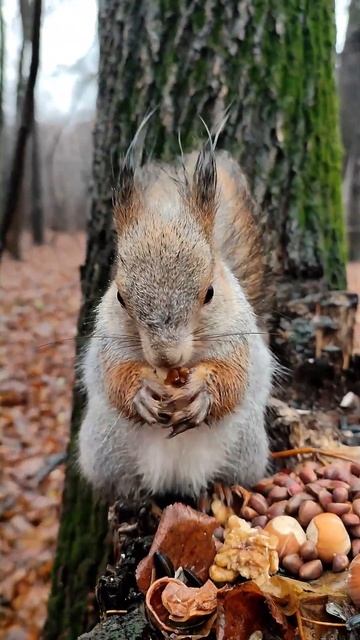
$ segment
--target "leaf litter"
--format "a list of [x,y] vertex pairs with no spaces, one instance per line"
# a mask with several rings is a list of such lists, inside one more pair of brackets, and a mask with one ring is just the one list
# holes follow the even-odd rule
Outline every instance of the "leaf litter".
[[84,256],[85,238],[83,234],[72,235],[56,233],[45,246],[37,247],[25,247],[23,261],[17,262],[5,255],[1,264],[0,299],[0,431],[2,435],[0,447],[0,594],[0,637],[9,640],[38,640],[46,615],[46,605],[50,587],[50,577],[55,550],[64,477],[64,463],[69,431],[76,325],[80,301],[79,268]]

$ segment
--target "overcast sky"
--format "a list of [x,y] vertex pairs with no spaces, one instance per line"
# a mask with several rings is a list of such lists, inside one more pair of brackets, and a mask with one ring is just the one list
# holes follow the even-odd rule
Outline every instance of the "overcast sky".
[[[45,0],[45,15],[41,37],[41,70],[38,86],[39,104],[41,111],[38,115],[42,121],[54,113],[67,114],[75,108],[80,111],[84,109],[93,109],[96,97],[96,83],[88,81],[85,87],[80,87],[81,79],[85,77],[90,78],[96,74],[97,62],[97,49],[93,46],[96,39],[97,0]],[[18,5],[17,0],[3,0],[3,9],[6,26],[6,69],[8,86],[6,93],[6,110],[8,117],[13,110],[19,42]],[[337,50],[341,51],[345,38],[349,0],[336,0],[337,46]],[[87,59],[82,69],[75,72],[74,64],[83,58]],[[73,99],[75,90],[77,99]]]

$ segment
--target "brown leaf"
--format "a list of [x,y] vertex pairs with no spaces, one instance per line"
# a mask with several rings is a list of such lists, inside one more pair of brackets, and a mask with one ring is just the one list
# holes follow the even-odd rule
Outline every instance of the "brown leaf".
[[289,624],[281,610],[270,596],[263,593],[257,585],[252,582],[248,582],[218,593],[218,612],[216,634],[217,640],[248,640],[249,636],[256,631],[261,631],[265,634],[269,632],[285,640],[292,640],[295,636],[294,630]]
[[141,561],[136,570],[137,585],[144,594],[150,586],[153,566],[153,556],[156,551],[160,551],[169,557],[175,569],[181,567],[189,569],[195,573],[204,582],[208,577],[208,572],[216,553],[215,543],[212,534],[218,525],[215,518],[210,517],[180,503],[177,503],[168,507],[164,510],[148,556]]

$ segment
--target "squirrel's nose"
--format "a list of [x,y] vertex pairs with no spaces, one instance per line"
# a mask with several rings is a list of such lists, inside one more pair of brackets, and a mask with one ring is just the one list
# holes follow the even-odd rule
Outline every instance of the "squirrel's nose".
[[166,368],[173,367],[174,367],[180,364],[182,359],[183,358],[179,357],[176,359],[163,356],[159,357],[159,361],[158,366]]

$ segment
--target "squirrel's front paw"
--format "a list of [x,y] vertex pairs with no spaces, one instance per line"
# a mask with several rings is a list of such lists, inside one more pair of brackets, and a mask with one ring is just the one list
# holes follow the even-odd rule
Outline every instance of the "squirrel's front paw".
[[166,411],[163,403],[170,399],[170,395],[166,388],[162,385],[153,380],[146,379],[135,396],[133,402],[135,409],[138,414],[146,423],[151,424],[159,423],[163,424],[167,424],[171,417],[171,413]]
[[[183,407],[173,412],[169,425],[175,427],[183,423],[185,428],[193,428],[203,423],[207,416],[211,407],[211,397],[204,380],[191,377],[189,381],[184,387],[180,389],[172,396],[172,402]],[[176,434],[182,432],[176,428]]]

